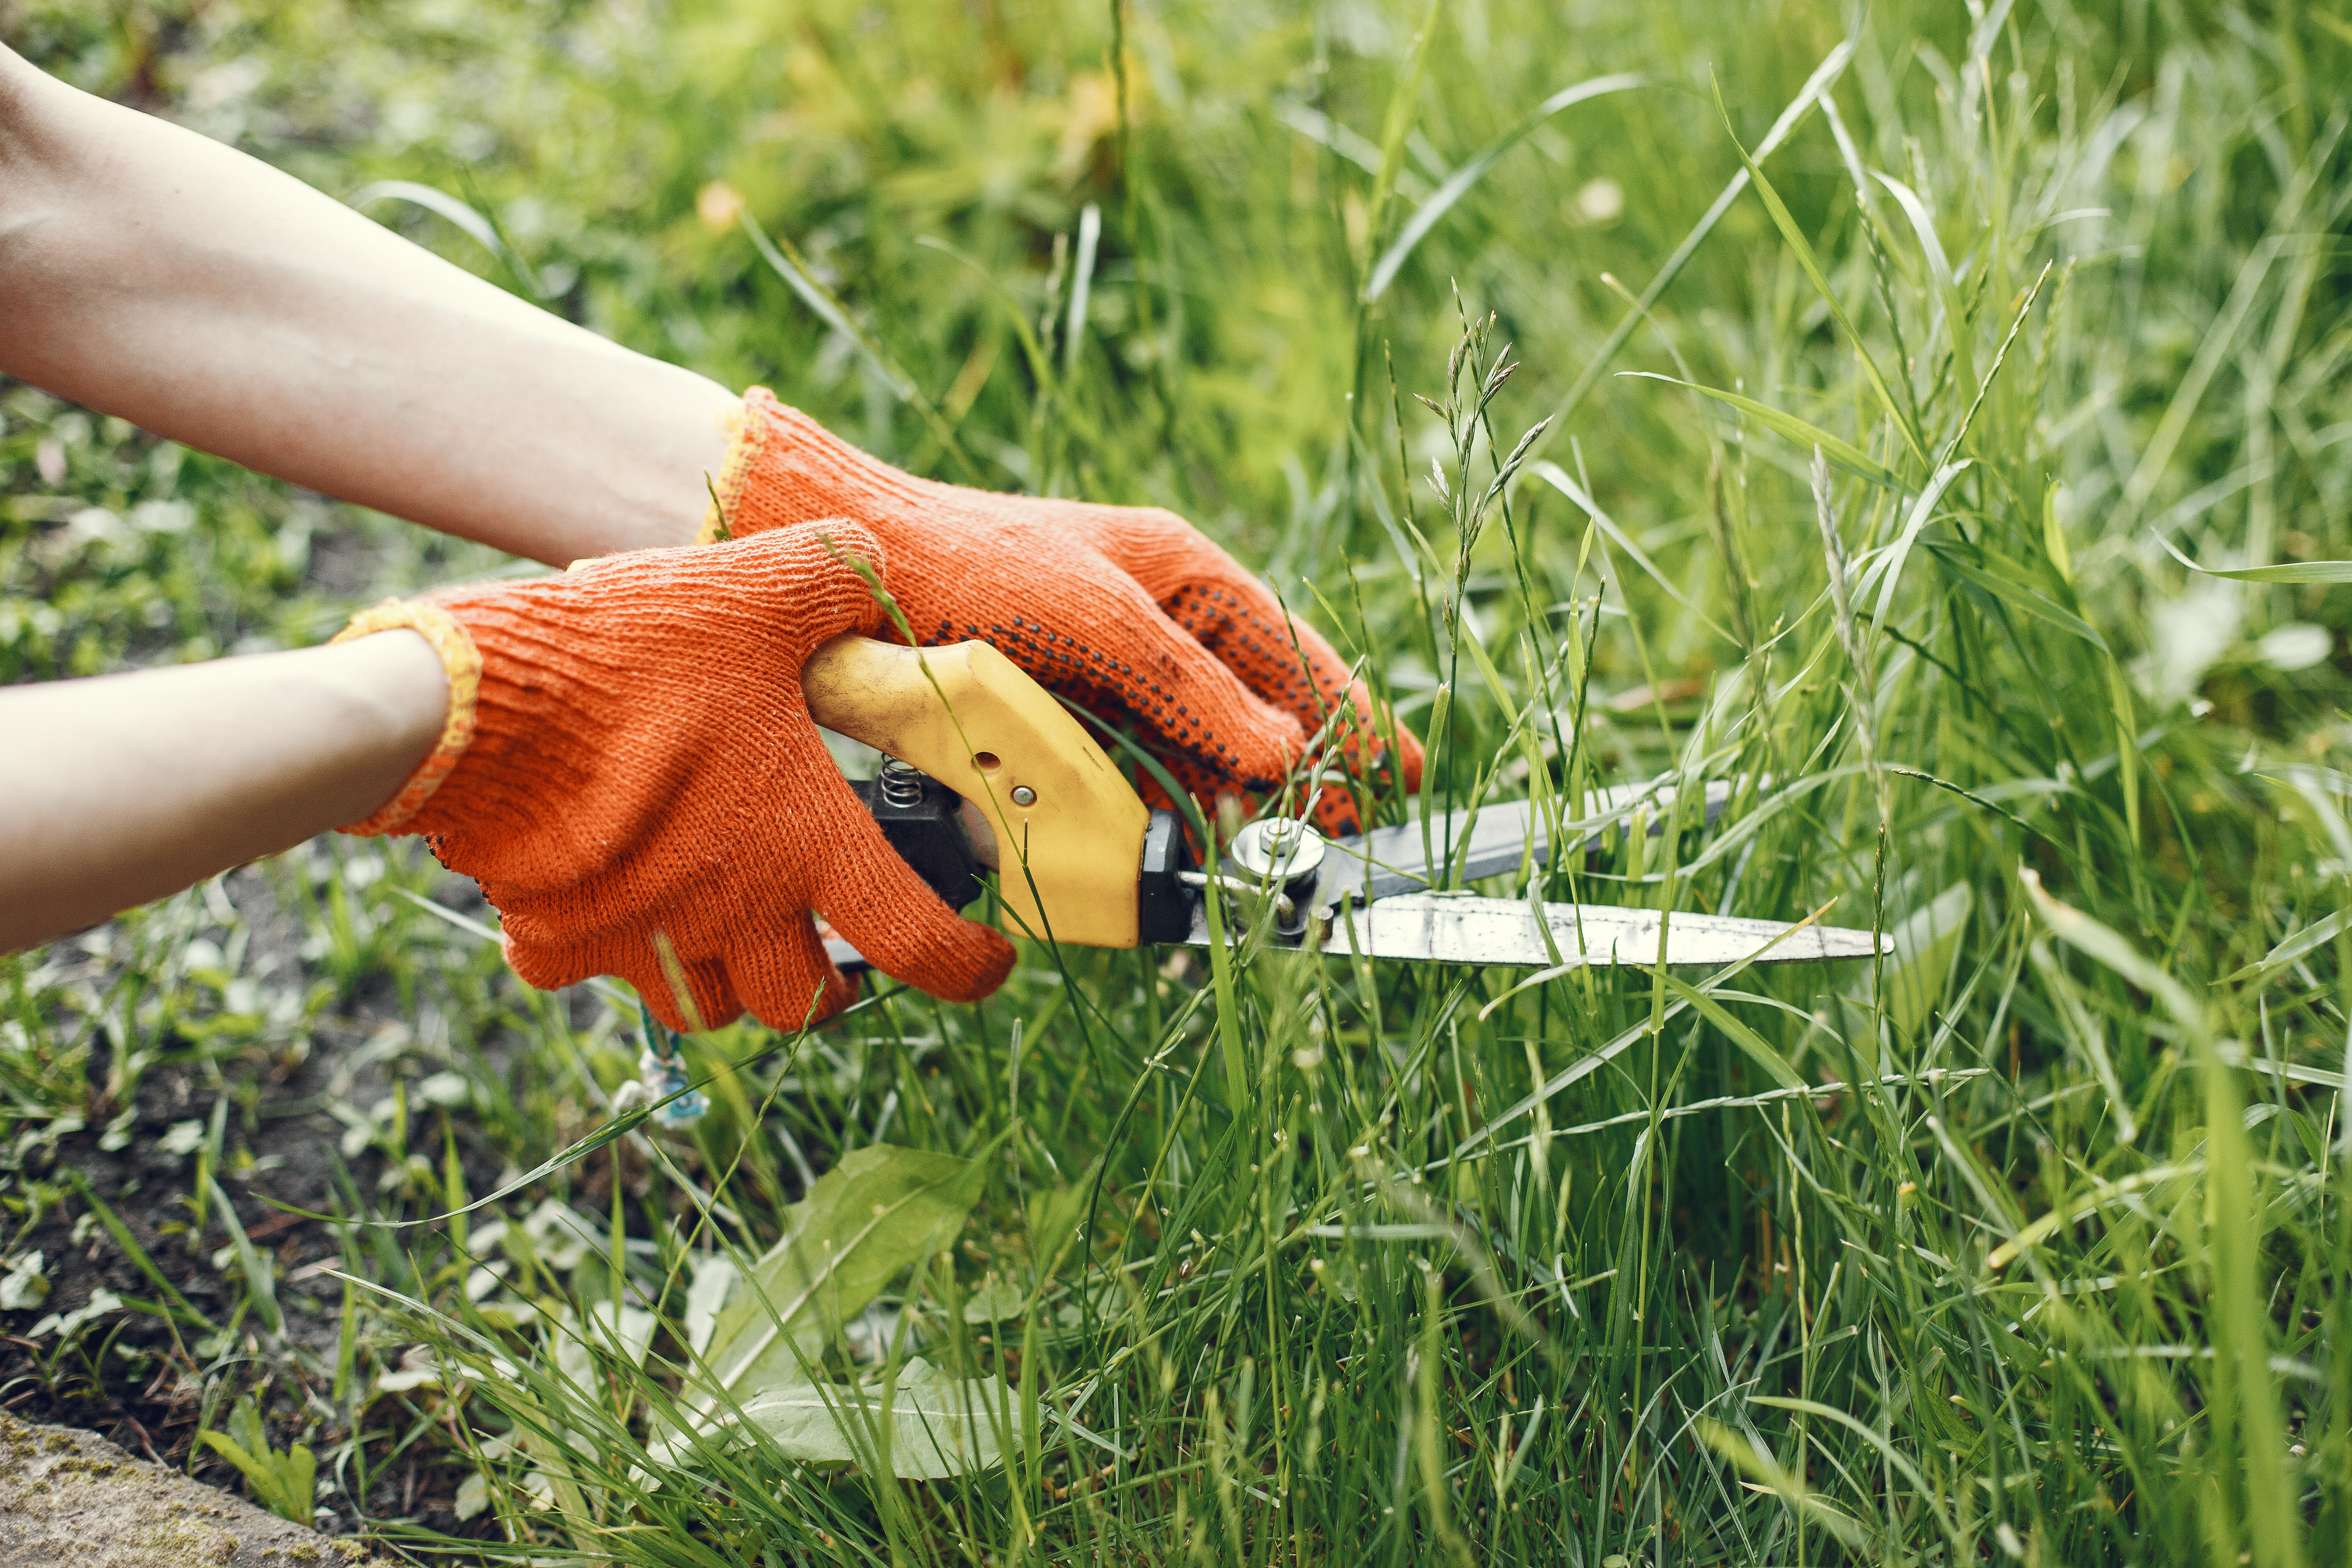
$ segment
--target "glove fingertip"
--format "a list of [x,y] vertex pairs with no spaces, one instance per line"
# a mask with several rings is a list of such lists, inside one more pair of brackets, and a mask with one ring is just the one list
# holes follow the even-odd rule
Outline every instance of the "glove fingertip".
[[589,971],[581,967],[577,955],[572,950],[535,942],[518,935],[511,924],[502,925],[498,936],[502,957],[509,968],[526,983],[540,990],[554,990],[585,978]]
[[1295,716],[1260,702],[1255,712],[1237,714],[1229,732],[1234,738],[1232,749],[1207,760],[1226,770],[1235,781],[1255,784],[1280,779],[1300,760],[1306,748],[1307,731]]
[[791,1033],[829,1018],[857,999],[858,983],[835,966],[819,941],[813,923],[803,916],[789,929],[771,933],[758,944],[740,947],[730,954],[730,976],[754,1015],[771,1027]]
[[944,1000],[971,1001],[992,993],[1011,971],[1015,955],[1010,942],[996,930],[964,919],[939,897],[895,851],[869,815],[854,805],[840,818],[841,842],[827,864],[815,902],[828,923],[876,968]]
[[679,955],[677,966],[686,984],[678,985],[649,937],[641,943],[631,942],[632,950],[642,944],[642,953],[633,951],[619,955],[614,963],[596,971],[616,974],[633,985],[645,1006],[666,1026],[679,1033],[700,1033],[719,1028],[736,1020],[746,1010],[721,959],[687,959]]
[[945,1000],[963,1003],[977,1002],[994,993],[1009,976],[1018,957],[1013,942],[998,931],[973,921],[959,921],[967,929],[957,939],[967,950],[951,972],[942,972],[919,983],[929,994]]
[[918,918],[855,922],[863,935],[844,931],[875,967],[943,1001],[974,1002],[992,994],[1010,974],[1017,957],[1012,942],[999,931],[949,912],[942,904],[936,919],[928,910]]
[[750,1009],[762,1023],[789,1034],[824,1022],[857,1000],[861,987],[857,978],[829,968],[820,984],[803,987],[796,995],[782,994],[754,1005]]
[[879,897],[839,898],[825,913],[836,929],[877,969],[942,1000],[969,1003],[992,994],[1011,972],[1016,957],[1012,943],[993,928],[961,918],[906,871],[903,879],[913,886],[894,889],[887,886],[898,866],[883,871]]

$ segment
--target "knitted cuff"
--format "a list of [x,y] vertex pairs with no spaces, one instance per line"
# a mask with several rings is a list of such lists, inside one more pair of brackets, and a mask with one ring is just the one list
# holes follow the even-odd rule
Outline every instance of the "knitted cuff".
[[756,463],[770,429],[770,421],[759,416],[751,404],[753,395],[763,395],[772,403],[772,395],[761,388],[751,388],[742,402],[720,421],[730,438],[719,475],[707,478],[710,489],[704,521],[695,542],[700,545],[735,538],[732,522],[746,480]]
[[365,819],[339,830],[357,837],[395,833],[417,813],[455,766],[474,736],[482,659],[470,634],[447,610],[428,602],[389,599],[358,615],[331,642],[339,643],[381,631],[411,628],[425,637],[440,658],[449,685],[449,701],[444,727],[436,750],[415,770],[397,795]]
[[739,539],[777,528],[833,519],[856,518],[874,526],[882,515],[918,512],[953,493],[953,488],[912,478],[845,443],[802,413],[781,403],[768,388],[748,387],[738,411],[725,421],[730,439],[719,473],[709,479],[710,499],[698,542]]

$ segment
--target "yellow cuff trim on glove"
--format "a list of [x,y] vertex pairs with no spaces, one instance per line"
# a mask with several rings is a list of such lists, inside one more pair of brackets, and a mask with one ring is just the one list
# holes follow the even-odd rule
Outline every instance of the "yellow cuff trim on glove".
[[720,422],[729,436],[728,447],[718,476],[707,479],[711,488],[704,521],[695,542],[703,545],[733,538],[730,520],[751,470],[759,455],[768,429],[768,421],[751,416],[750,409],[740,405],[732,412],[723,416]]
[[382,631],[411,628],[424,637],[438,655],[448,680],[449,699],[445,725],[437,745],[391,800],[365,819],[339,830],[357,837],[394,833],[416,814],[456,765],[473,737],[482,660],[469,632],[446,610],[429,602],[389,599],[359,614],[332,641],[340,643]]

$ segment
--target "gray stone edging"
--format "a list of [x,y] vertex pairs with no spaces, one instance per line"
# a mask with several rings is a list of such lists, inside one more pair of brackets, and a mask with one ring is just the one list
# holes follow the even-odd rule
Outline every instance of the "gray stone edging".
[[140,1460],[94,1433],[60,1426],[32,1425],[0,1415],[0,1568],[335,1568],[380,1562],[362,1542],[329,1539],[264,1511],[250,1503],[160,1466]]

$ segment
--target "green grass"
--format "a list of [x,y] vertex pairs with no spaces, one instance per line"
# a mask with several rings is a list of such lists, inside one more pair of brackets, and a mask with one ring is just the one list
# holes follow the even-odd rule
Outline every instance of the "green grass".
[[[1193,958],[1035,951],[989,1005],[946,1008],[897,987],[804,1039],[741,1025],[688,1043],[715,1109],[688,1134],[633,1131],[454,1224],[341,1232],[350,1291],[304,1296],[214,1218],[186,1249],[226,1248],[223,1300],[118,1366],[91,1323],[37,1374],[101,1403],[166,1370],[198,1381],[208,1430],[259,1382],[275,1446],[314,1450],[327,1505],[427,1555],[454,1526],[484,1558],[640,1563],[1277,1562],[2295,1563],[2352,1552],[2352,1208],[2345,1205],[2348,828],[2346,598],[2326,584],[2236,584],[2181,569],[2352,558],[2345,26],[2303,6],[1877,6],[1750,188],[1716,204],[1852,25],[1836,6],[1478,5],[1424,22],[1417,7],[570,5],[101,7],[16,4],[0,28],[75,80],[156,101],[340,193],[413,178],[496,214],[516,265],[396,203],[378,216],[638,348],[778,391],[875,449],[944,477],[1182,509],[1310,610],[1429,735],[1431,803],[1537,795],[1567,817],[1602,784],[1734,779],[1731,808],[1541,876],[1541,895],[1880,927],[1898,939],[1885,963],[1697,976],[1366,969],[1255,947]],[[450,886],[413,851],[338,842],[288,856],[266,878],[299,959],[244,973],[255,901],[195,891],[0,970],[11,1206],[27,1228],[84,1211],[59,1166],[166,1068],[217,1087],[190,1165],[234,1181],[287,1058],[389,1020],[383,1105],[353,1110],[344,1213],[424,1221],[595,1133],[638,1048],[626,1009],[524,993],[483,943],[406,899]],[[365,595],[489,564],[15,390],[3,398],[0,658],[16,679],[313,638]],[[689,1368],[687,1295],[700,1257],[766,1249],[811,1175],[872,1142],[979,1158],[971,1220],[887,1286],[863,1343],[1001,1384],[1008,1465],[923,1482],[751,1443],[652,1487],[646,1451]],[[662,1315],[648,1360],[591,1359],[594,1394],[557,1383],[551,1320],[614,1300]],[[828,330],[739,230],[698,217],[697,195],[721,179],[847,303],[863,337]],[[1392,269],[1382,259],[1452,172],[1524,130]],[[1080,339],[1068,337],[1076,237],[1091,203],[1102,232]],[[1624,70],[1644,82],[1523,124],[1559,89]],[[1549,416],[1512,488],[1481,506],[1497,458]],[[879,1370],[824,1333],[805,1352],[837,1378]],[[551,1194],[602,1219],[577,1237],[537,1206]],[[467,1246],[507,1269],[468,1291]]]

